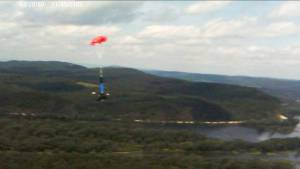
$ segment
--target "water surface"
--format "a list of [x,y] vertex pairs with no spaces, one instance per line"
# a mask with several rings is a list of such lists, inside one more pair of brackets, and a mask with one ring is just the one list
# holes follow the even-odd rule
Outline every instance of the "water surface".
[[291,133],[284,134],[276,132],[263,132],[258,130],[254,128],[246,127],[238,125],[231,125],[221,126],[215,125],[207,126],[192,124],[151,124],[151,127],[165,129],[188,131],[189,131],[203,135],[208,137],[221,139],[224,140],[229,141],[238,139],[250,142],[258,142],[263,141],[274,138],[286,138],[299,137],[300,139],[300,122],[294,129]]

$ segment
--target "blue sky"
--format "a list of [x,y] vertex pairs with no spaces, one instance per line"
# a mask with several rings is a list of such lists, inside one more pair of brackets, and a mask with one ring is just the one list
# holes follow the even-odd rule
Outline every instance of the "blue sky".
[[[36,1],[0,1],[0,60],[55,60],[64,61],[87,65],[116,65],[139,68],[220,74],[257,76],[296,79],[300,79],[300,2],[294,1],[150,1],[146,2],[132,1],[100,1],[83,1],[79,2],[67,1],[63,4],[59,1],[43,1],[43,5]],[[109,39],[106,44],[94,47],[88,45],[90,39],[100,34],[107,35]]]

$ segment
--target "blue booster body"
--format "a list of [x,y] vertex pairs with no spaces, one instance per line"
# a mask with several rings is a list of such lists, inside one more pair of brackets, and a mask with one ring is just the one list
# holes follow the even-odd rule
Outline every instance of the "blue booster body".
[[99,86],[99,92],[100,94],[104,94],[105,92],[105,85],[102,83],[100,83]]

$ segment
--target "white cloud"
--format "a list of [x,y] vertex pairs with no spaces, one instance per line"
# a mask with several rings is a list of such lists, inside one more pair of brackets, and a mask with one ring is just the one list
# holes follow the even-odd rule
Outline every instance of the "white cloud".
[[219,19],[215,19],[208,22],[202,25],[186,25],[182,26],[174,25],[153,25],[145,27],[142,31],[138,33],[138,37],[148,38],[153,39],[163,39],[171,41],[184,41],[188,39],[195,39],[226,38],[268,38],[277,37],[299,33],[299,26],[292,22],[272,22],[266,25],[262,25],[258,23],[256,18],[248,17],[241,17],[243,18],[229,20]]
[[[67,24],[90,25],[97,25],[113,23],[127,23],[132,21],[140,16],[139,9],[143,2],[123,2],[103,1],[99,2],[95,1],[21,1],[13,3],[15,5],[10,5],[12,9],[8,13],[12,16],[19,12],[17,19],[23,22],[32,22],[38,24]],[[5,9],[4,5],[0,5],[0,9]]]
[[298,1],[287,1],[283,2],[278,6],[275,7],[271,13],[270,17],[287,17],[300,16],[300,2]]
[[133,45],[139,45],[143,43],[143,40],[134,36],[130,35],[124,35],[126,36],[121,36],[116,43],[120,44],[121,45],[130,45],[128,46]]
[[200,1],[202,2],[197,2],[189,6],[185,9],[185,12],[189,14],[201,14],[218,10],[230,4],[232,2],[228,1]]
[[[270,37],[276,37],[280,36],[289,35],[297,33],[299,33],[300,29],[299,30],[299,25],[296,25],[296,24],[292,22],[287,22],[287,21],[285,22],[276,22],[272,23],[265,28],[260,31],[261,36]],[[258,30],[257,32],[259,32]]]
[[99,34],[100,33],[106,35],[112,35],[120,31],[120,28],[116,26],[91,26],[81,25],[83,26],[75,25],[48,25],[50,26],[46,26],[44,30],[43,29],[45,35],[55,35],[59,36],[61,35],[68,36],[72,37],[72,36],[76,37],[84,35],[87,36],[87,35],[91,36],[95,36]]
[[[120,2],[86,2],[84,7],[72,8],[62,8],[48,7],[37,9],[24,8],[16,5],[7,7],[0,4],[0,42],[1,60],[9,58],[14,59],[47,60],[59,60],[80,63],[114,65],[175,70],[212,73],[239,74],[258,74],[271,75],[279,67],[300,65],[298,57],[300,53],[300,44],[294,39],[294,45],[285,42],[286,36],[297,35],[299,31],[297,22],[290,20],[270,20],[270,18],[260,18],[254,15],[249,17],[237,16],[225,19],[221,16],[211,17],[207,21],[196,22],[196,15],[181,15],[179,19],[174,19],[186,5],[179,5],[170,7],[164,2],[160,2],[160,7],[164,6],[163,10],[177,10],[173,13],[169,11],[154,12],[161,10],[153,2],[147,2],[149,6],[143,5],[143,10],[139,8],[139,3],[132,2],[127,6]],[[184,10],[193,14],[207,14],[227,5],[222,2],[206,2],[197,2]],[[109,41],[102,46],[91,47],[88,43],[90,39],[99,34],[108,35]],[[218,5],[210,5],[208,4],[221,3]],[[102,59],[97,58],[101,53]],[[196,6],[201,3],[201,7]],[[95,55],[95,51],[100,52]],[[273,45],[273,41],[277,46]]]
[[212,20],[205,24],[203,28],[203,32],[201,32],[202,36],[207,37],[222,37],[227,36],[238,37],[247,35],[249,28],[253,28],[257,23],[255,22],[257,22],[256,18],[247,17],[243,17],[238,19],[228,20],[218,19]]
[[17,28],[18,26],[18,24],[14,22],[12,22],[0,21],[0,32],[3,33],[3,31],[9,31],[10,30],[11,31]]
[[[182,12],[178,6],[179,5],[166,4],[163,2],[156,1],[155,3],[148,1],[147,3],[146,1],[141,9],[142,17],[139,19],[145,22],[158,23],[170,23],[170,21],[175,21],[182,17],[181,12]],[[149,6],[151,7],[153,8],[149,8]]]
[[182,40],[177,38],[185,37],[183,38],[195,36],[199,35],[200,31],[196,26],[183,26],[165,25],[151,25],[153,26],[148,26],[138,34],[140,37],[149,38],[168,38],[180,40]]

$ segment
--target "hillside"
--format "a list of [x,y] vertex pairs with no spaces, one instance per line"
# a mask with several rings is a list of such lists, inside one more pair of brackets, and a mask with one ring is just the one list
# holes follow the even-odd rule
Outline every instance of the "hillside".
[[205,82],[225,84],[229,84],[243,86],[254,87],[269,94],[280,98],[285,101],[300,100],[300,81],[294,80],[279,79],[269,78],[249,77],[245,76],[234,76],[220,75],[208,74],[194,73],[190,73],[171,71],[159,71],[153,70],[155,71],[147,71],[147,72],[158,76],[176,78],[186,80],[200,82]]
[[2,115],[7,114],[18,115],[47,116],[71,118],[100,119],[125,119],[178,120],[238,120],[261,119],[273,119],[276,114],[280,112],[280,103],[277,99],[266,94],[254,88],[212,83],[191,82],[169,78],[160,77],[144,73],[137,70],[126,68],[104,68],[107,85],[112,96],[103,103],[95,102],[96,97],[90,94],[92,91],[96,91],[95,84],[97,84],[98,69],[88,69],[84,67],[68,63],[58,62],[36,62],[12,61],[10,62],[0,62],[0,112]]

